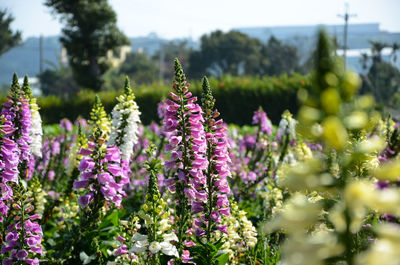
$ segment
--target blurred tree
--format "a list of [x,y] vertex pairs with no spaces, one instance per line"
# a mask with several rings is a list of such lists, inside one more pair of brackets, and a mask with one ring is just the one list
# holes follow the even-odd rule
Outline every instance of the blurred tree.
[[185,68],[189,69],[189,58],[194,49],[188,47],[188,41],[180,41],[176,42],[171,40],[170,42],[162,44],[161,49],[154,54],[152,58],[158,65],[160,69],[161,77],[163,79],[172,80],[174,76],[174,70],[173,63],[175,58],[178,58],[181,63]]
[[397,62],[397,53],[400,49],[400,44],[398,43],[393,43],[391,47],[392,48],[391,57],[392,60],[394,64],[395,63]]
[[110,68],[110,64],[106,60],[107,52],[114,51],[119,47],[123,45],[130,44],[128,38],[118,29],[116,24],[117,18],[115,13],[106,0],[46,0],[45,5],[53,9],[53,12],[61,16],[61,20],[65,25],[62,31],[63,34],[60,40],[67,51],[69,63],[73,71],[73,74],[78,84],[84,87],[93,89],[96,91],[100,90],[103,82],[102,75]]
[[372,64],[374,65],[379,64],[382,60],[382,53],[383,49],[389,46],[388,44],[378,41],[369,41],[370,45],[371,43]]
[[360,56],[359,62],[361,63],[363,71],[366,71],[368,68],[368,62],[369,58],[367,53],[363,52],[362,54],[361,52],[361,58]]
[[291,73],[295,72],[299,70],[299,59],[298,52],[296,47],[290,45],[284,44],[273,36],[271,36],[266,45],[261,49],[262,58],[260,68],[260,74],[276,75],[280,75],[284,73]]
[[237,31],[231,31],[227,33],[217,30],[208,35],[203,35],[201,38],[201,44],[200,51],[196,51],[192,53],[189,59],[189,72],[192,77],[199,77],[205,74],[220,76],[224,74],[238,75],[241,74],[257,74],[259,69],[260,63],[262,44],[258,39],[252,38],[247,35]]
[[392,47],[391,59],[395,62],[393,56],[395,55],[398,48],[398,46],[395,42],[392,46],[378,41],[370,41],[371,47],[371,57],[370,59],[367,54],[362,54],[362,61],[365,62],[365,66],[363,63],[363,69],[367,69],[367,62],[371,59],[371,65],[366,75],[362,75],[363,83],[361,93],[369,93],[373,94],[377,102],[393,106],[394,100],[398,97],[393,97],[400,92],[400,73],[399,69],[394,66],[390,63],[386,62],[382,59],[382,52],[384,48],[388,47]]
[[368,73],[364,78],[365,82],[365,86],[363,86],[363,92],[368,92],[373,94],[377,102],[386,104],[388,105],[392,105],[392,99],[395,94],[400,92],[400,71],[395,67],[389,63],[382,61],[372,65]]
[[73,76],[72,70],[70,67],[63,65],[61,62],[57,65],[53,64],[53,69],[47,69],[38,76],[40,81],[41,88],[43,95],[47,96],[48,95],[55,95],[59,97],[67,98],[75,94],[79,89],[79,87],[75,80]]
[[119,71],[121,75],[122,74],[129,76],[131,80],[137,84],[148,83],[154,82],[158,80],[159,74],[159,70],[157,64],[153,61],[144,53],[130,53],[127,57],[125,61],[120,67]]
[[13,32],[10,27],[11,22],[15,19],[12,15],[8,14],[6,9],[1,10],[0,8],[0,56],[16,45],[20,44],[21,40],[21,32],[19,31]]

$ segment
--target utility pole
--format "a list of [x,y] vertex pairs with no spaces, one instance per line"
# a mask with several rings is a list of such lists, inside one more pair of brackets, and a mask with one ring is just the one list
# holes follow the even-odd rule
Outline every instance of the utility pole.
[[345,13],[344,15],[338,14],[338,17],[344,18],[345,23],[344,26],[344,32],[343,49],[343,53],[344,67],[346,71],[346,66],[347,62],[346,59],[347,45],[347,37],[348,25],[348,21],[350,17],[355,17],[358,15],[354,14],[349,14],[349,5],[347,2],[345,5]]
[[40,35],[39,42],[39,58],[40,56],[39,61],[40,65],[38,66],[40,67],[39,70],[40,74],[44,73],[43,72],[43,35]]
[[164,62],[164,46],[162,42],[162,40],[160,40],[160,45],[159,62],[159,76],[160,84],[163,84],[164,82],[163,74]]

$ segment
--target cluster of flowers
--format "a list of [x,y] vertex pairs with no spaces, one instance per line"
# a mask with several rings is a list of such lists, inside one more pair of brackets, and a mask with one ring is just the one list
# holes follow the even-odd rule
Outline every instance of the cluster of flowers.
[[[1,253],[3,258],[3,264],[14,264],[14,262],[24,262],[28,264],[39,264],[39,259],[34,254],[44,255],[41,243],[43,234],[41,226],[35,221],[41,217],[35,212],[35,208],[31,203],[33,199],[30,192],[26,188],[26,182],[32,177],[34,161],[32,152],[38,154],[38,150],[37,145],[40,145],[41,140],[36,139],[41,135],[41,121],[37,106],[31,94],[27,77],[25,77],[22,90],[18,82],[18,77],[14,75],[13,82],[10,93],[7,100],[3,105],[1,113],[1,141],[0,146],[1,150],[0,161],[1,182],[0,221],[4,230],[1,234],[5,236],[4,243],[1,248]],[[29,101],[33,107],[34,119],[32,117]]]
[[[33,208],[24,209],[22,205],[14,204],[14,208],[15,207],[19,209],[22,216],[22,220],[15,222],[8,226],[6,230],[5,245],[1,249],[2,254],[6,253],[10,253],[9,257],[3,261],[3,265],[13,264],[18,261],[24,261],[28,264],[36,265],[39,264],[39,260],[37,257],[33,258],[28,257],[29,253],[33,254],[37,253],[43,256],[43,248],[41,244],[43,233],[41,227],[38,223],[33,221],[39,218],[39,214],[30,215],[29,217],[29,213]],[[23,214],[21,213],[26,212]]]
[[[261,108],[254,112],[253,126],[228,126],[220,119],[208,81],[204,78],[201,104],[193,97],[180,64],[176,62],[174,89],[159,106],[159,113],[163,118],[162,125],[141,126],[138,108],[128,81],[113,111],[111,122],[97,97],[87,127],[82,120],[74,125],[69,120],[62,120],[56,136],[53,130],[40,144],[41,132],[37,108],[26,83],[21,90],[15,81],[0,118],[0,182],[1,259],[4,264],[37,264],[41,255],[50,262],[69,264],[219,264],[278,264],[329,264],[335,262],[350,264],[398,264],[400,202],[399,179],[400,129],[390,118],[383,121],[374,109],[371,97],[354,95],[359,82],[355,75],[344,72],[333,64],[332,53],[323,49],[324,45],[320,43],[320,65],[313,76],[314,89],[298,92],[302,103],[296,121],[288,111],[284,113],[275,127]],[[45,233],[46,251],[42,246],[42,231],[39,221],[45,230],[57,233]]]
[[[121,206],[122,198],[125,194],[123,187],[124,185],[129,183],[129,179],[121,166],[121,161],[120,152],[118,148],[114,146],[108,147],[104,149],[96,149],[96,145],[92,142],[88,142],[88,148],[82,148],[78,153],[86,156],[81,161],[78,168],[81,171],[80,180],[76,180],[73,185],[75,189],[86,188],[89,184],[89,190],[93,190],[93,192],[80,196],[78,200],[81,205],[85,208],[94,198],[95,192],[101,192],[106,200],[113,203],[118,207]],[[98,191],[98,187],[94,187],[96,184],[100,186]]]
[[[378,129],[382,124],[379,113],[373,111],[373,98],[367,95],[361,96],[354,95],[361,83],[358,76],[348,72],[344,73],[336,64],[326,36],[322,33],[319,38],[319,59],[313,82],[315,86],[312,91],[303,93],[297,129],[301,138],[320,145],[310,145],[311,149],[323,151],[310,156],[311,150],[299,145],[298,152],[303,155],[303,159],[283,167],[279,174],[278,184],[284,196],[289,195],[282,207],[271,220],[268,220],[266,227],[268,232],[283,230],[288,235],[282,247],[282,264],[326,264],[332,259],[349,264],[391,264],[400,262],[400,256],[398,251],[399,241],[400,191],[398,187],[400,171],[398,162],[394,150],[398,149],[399,140],[391,123],[387,121],[385,130]],[[289,128],[289,123],[282,126]],[[330,201],[329,207],[325,202]]]
[[174,92],[170,92],[171,99],[166,101],[167,105],[163,121],[164,131],[168,138],[168,143],[165,147],[165,150],[170,152],[170,160],[165,162],[165,169],[172,171],[171,176],[165,182],[170,192],[174,193],[176,202],[175,211],[177,221],[179,252],[183,254],[183,243],[187,246],[191,246],[190,239],[191,230],[189,230],[188,222],[192,213],[197,213],[202,211],[201,203],[207,200],[207,194],[203,188],[206,184],[206,178],[203,172],[208,167],[208,162],[206,157],[207,145],[205,132],[203,126],[204,119],[202,115],[202,110],[200,106],[196,104],[197,98],[192,96],[188,89],[189,85],[187,82],[181,66],[177,60],[175,62],[175,71]]
[[109,145],[114,145],[118,146],[121,152],[121,156],[124,161],[129,160],[132,154],[133,150],[133,146],[137,144],[139,139],[138,139],[140,119],[140,112],[136,103],[134,100],[135,98],[132,90],[130,87],[129,80],[127,77],[124,89],[124,93],[117,98],[118,102],[112,111],[112,125],[114,129],[111,133],[109,141]]
[[12,201],[13,193],[10,183],[18,184],[18,178],[19,150],[17,144],[11,139],[9,137],[15,130],[11,122],[4,119],[4,116],[2,116],[1,124],[1,149],[0,158],[1,186],[1,190],[0,211],[1,215],[0,218],[0,222],[4,222],[4,217],[7,217],[9,209],[8,201]]
[[256,229],[250,221],[246,218],[246,212],[239,209],[235,201],[231,206],[231,216],[226,217],[226,222],[228,225],[228,233],[222,236],[225,238],[225,242],[222,248],[229,253],[232,260],[232,263],[236,263],[234,258],[238,256],[238,253],[243,253],[255,247],[257,243],[257,233]]
[[230,158],[228,152],[227,126],[224,124],[222,119],[216,120],[220,113],[214,107],[215,101],[212,95],[210,87],[207,78],[204,78],[203,83],[202,108],[204,119],[204,127],[206,134],[207,150],[206,154],[208,162],[208,166],[204,173],[206,177],[204,185],[201,189],[203,190],[207,197],[194,203],[194,211],[192,208],[192,214],[201,213],[200,217],[194,220],[196,228],[195,232],[196,236],[207,236],[208,241],[212,232],[214,232],[215,228],[224,233],[227,233],[227,225],[222,225],[221,216],[230,216],[229,202],[227,196],[231,193],[227,179],[231,175],[230,170]]
[[[178,250],[174,244],[178,241],[176,234],[171,230],[170,213],[167,204],[162,198],[158,188],[158,182],[156,174],[161,166],[159,160],[155,158],[151,158],[155,156],[155,147],[151,146],[147,151],[149,159],[146,163],[146,168],[150,176],[149,177],[146,199],[137,215],[133,219],[133,229],[130,233],[124,232],[122,237],[121,234],[115,239],[122,243],[113,255],[119,256],[116,261],[124,259],[127,260],[134,260],[137,262],[142,262],[148,264],[158,264],[160,259],[160,253],[172,257],[179,257]],[[127,241],[127,236],[133,233],[133,236]]]
[[116,146],[108,146],[106,145],[110,130],[109,122],[103,107],[97,96],[91,115],[92,119],[91,122],[94,127],[91,141],[87,143],[88,148],[81,148],[78,154],[83,155],[78,168],[81,173],[79,180],[75,180],[73,185],[75,189],[85,188],[89,185],[89,192],[79,197],[78,201],[84,208],[93,201],[95,196],[101,193],[106,201],[111,202],[118,207],[121,205],[122,197],[126,195],[123,187],[130,182],[129,177],[126,175],[121,158],[121,150]]

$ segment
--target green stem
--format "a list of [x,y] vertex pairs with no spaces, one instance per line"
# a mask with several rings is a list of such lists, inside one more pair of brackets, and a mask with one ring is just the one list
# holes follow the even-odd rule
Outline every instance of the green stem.
[[210,143],[208,143],[207,150],[207,158],[209,163],[208,166],[207,176],[208,196],[208,204],[209,202],[208,208],[208,212],[206,218],[208,220],[207,229],[207,235],[206,233],[207,239],[207,243],[210,241],[212,224],[210,216],[211,216],[213,203],[213,196],[212,198],[213,193],[212,166],[211,155],[212,155]]
[[[180,210],[178,214],[179,214],[178,240],[179,240],[178,245],[180,256],[183,252],[183,244],[182,246],[184,236],[187,219],[187,209],[188,205],[187,200],[184,193],[184,183],[182,183],[182,188],[181,186],[178,194],[179,206]],[[185,110],[183,93],[184,92],[180,91],[180,109],[179,107],[180,112],[178,112],[179,117],[182,122],[182,132],[183,152],[182,156],[184,160],[183,163],[183,172],[187,175],[187,170],[186,166],[189,162],[187,157],[188,151],[188,147],[186,139],[186,125],[185,114],[184,116]],[[177,191],[178,193],[178,186]]]

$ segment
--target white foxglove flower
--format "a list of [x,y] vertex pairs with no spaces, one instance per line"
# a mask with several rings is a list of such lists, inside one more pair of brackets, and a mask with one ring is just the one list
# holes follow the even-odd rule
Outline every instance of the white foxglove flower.
[[168,234],[164,234],[163,237],[164,241],[166,242],[175,241],[179,241],[175,233],[166,233]]
[[283,135],[287,135],[291,137],[292,139],[296,138],[296,125],[297,121],[293,119],[291,114],[287,111],[286,111],[282,114],[282,118],[279,124],[277,132],[277,137],[282,139]]
[[43,136],[42,127],[42,121],[39,112],[39,108],[36,102],[36,98],[33,97],[32,91],[29,85],[28,77],[26,75],[24,78],[22,89],[24,93],[26,98],[29,102],[29,107],[31,114],[31,121],[32,127],[29,133],[31,140],[30,147],[30,151],[34,156],[42,157],[42,151],[41,153],[42,143],[42,134]]
[[159,242],[152,242],[151,244],[150,242],[149,249],[153,254],[157,253],[161,250],[161,246]]
[[136,242],[130,250],[130,252],[134,252],[135,254],[139,254],[144,252],[147,248],[147,244],[142,243],[145,241],[139,241],[137,242]]
[[170,229],[171,225],[169,223],[168,219],[162,219],[159,223],[159,229],[161,232],[168,231],[166,230]]
[[175,246],[168,242],[161,242],[160,244],[162,253],[166,254],[164,255],[179,257],[179,254]]
[[73,143],[70,149],[68,156],[68,163],[65,171],[67,175],[71,175],[73,170],[76,166],[76,163],[77,153],[79,150],[79,146],[75,143]]
[[139,241],[147,243],[148,241],[148,236],[146,235],[141,234],[138,232],[137,232],[132,236],[132,240],[137,241]]
[[30,147],[31,151],[35,156],[42,157],[42,151],[41,153],[42,143],[42,137],[43,133],[42,128],[42,122],[38,109],[38,107],[35,100],[32,100],[30,104],[32,123],[32,128],[30,134],[32,142],[31,143]]
[[127,79],[125,84],[124,93],[117,98],[119,103],[116,105],[112,111],[112,129],[109,141],[109,145],[115,145],[119,147],[121,154],[122,159],[127,160],[131,157],[133,151],[133,147],[138,141],[138,126],[140,122],[140,112],[138,107],[134,99],[135,98],[131,89],[129,85],[129,80]]
[[80,255],[80,259],[84,265],[88,264],[93,260],[95,259],[96,255],[93,255],[89,256],[83,251],[81,251],[79,257]]

